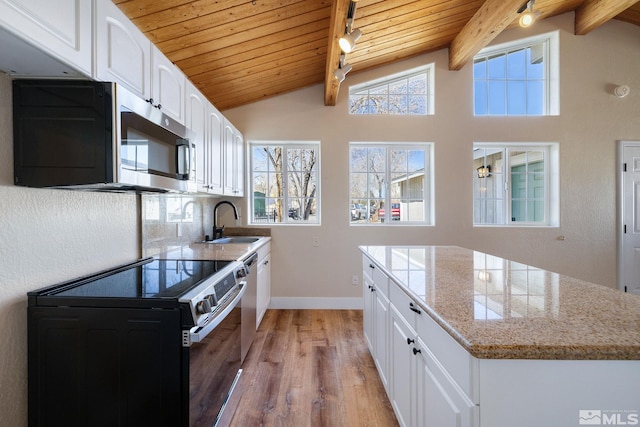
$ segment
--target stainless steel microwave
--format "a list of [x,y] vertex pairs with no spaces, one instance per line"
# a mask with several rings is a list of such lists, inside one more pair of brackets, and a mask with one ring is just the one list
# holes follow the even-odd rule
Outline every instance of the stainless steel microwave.
[[86,81],[54,80],[14,80],[13,85],[14,144],[14,173],[16,185],[39,187],[57,187],[90,190],[152,192],[183,192],[196,191],[195,178],[195,148],[191,133],[185,126],[163,113],[161,109],[129,92],[123,87],[113,83]]

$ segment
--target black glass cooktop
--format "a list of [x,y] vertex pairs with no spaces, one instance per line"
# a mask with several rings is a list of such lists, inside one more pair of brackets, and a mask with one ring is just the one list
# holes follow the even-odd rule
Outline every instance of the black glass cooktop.
[[96,278],[82,279],[47,293],[48,296],[94,298],[178,298],[201,282],[222,269],[233,261],[189,260],[159,260],[155,259],[148,262],[117,270],[110,274],[106,274]]

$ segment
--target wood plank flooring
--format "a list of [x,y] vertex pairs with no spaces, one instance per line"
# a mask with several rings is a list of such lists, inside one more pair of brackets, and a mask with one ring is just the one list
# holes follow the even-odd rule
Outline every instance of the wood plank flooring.
[[230,425],[236,427],[259,426],[308,427],[392,427],[398,424],[363,337],[362,310],[268,310],[261,324],[251,348],[243,365],[243,374],[239,383],[242,394]]

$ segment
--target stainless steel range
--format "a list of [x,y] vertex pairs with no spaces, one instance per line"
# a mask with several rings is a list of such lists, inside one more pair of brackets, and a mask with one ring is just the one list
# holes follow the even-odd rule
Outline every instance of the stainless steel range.
[[29,293],[28,314],[29,426],[211,426],[218,423],[241,372],[241,300],[246,288],[244,263],[234,261],[181,260],[144,259],[127,265]]

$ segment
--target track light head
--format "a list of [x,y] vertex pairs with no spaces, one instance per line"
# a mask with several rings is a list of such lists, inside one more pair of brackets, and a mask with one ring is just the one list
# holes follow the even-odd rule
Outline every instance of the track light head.
[[344,53],[351,53],[355,47],[356,42],[362,35],[361,29],[354,29],[353,31],[347,34],[340,38],[339,43],[341,48]]

